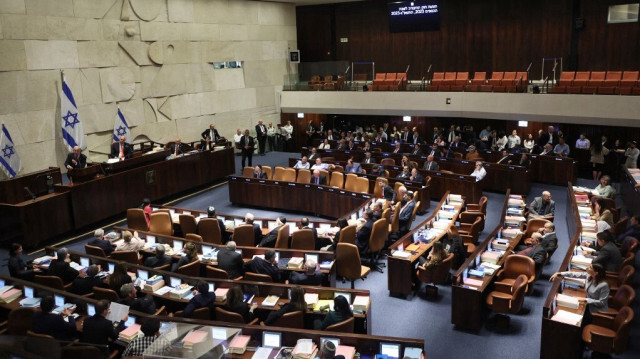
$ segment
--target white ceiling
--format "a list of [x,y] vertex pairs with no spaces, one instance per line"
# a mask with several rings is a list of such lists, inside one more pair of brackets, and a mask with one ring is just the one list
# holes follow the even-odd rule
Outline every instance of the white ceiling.
[[366,1],[364,0],[260,0],[263,1],[277,2],[286,3],[293,3],[297,5],[295,6],[315,5],[322,4],[343,3],[347,2]]

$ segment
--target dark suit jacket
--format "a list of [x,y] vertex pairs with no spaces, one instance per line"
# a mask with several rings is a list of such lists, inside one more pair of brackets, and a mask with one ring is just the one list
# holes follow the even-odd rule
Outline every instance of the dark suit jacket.
[[319,183],[316,183],[315,176],[312,176],[311,179],[310,183],[315,184],[324,185],[328,184],[326,182],[326,176],[322,175],[320,175],[319,178]]
[[544,235],[541,239],[539,244],[543,247],[544,247],[548,254],[555,250],[556,247],[558,242],[555,232]]
[[262,234],[262,229],[259,224],[253,223],[254,239],[254,245],[259,245],[262,240],[263,235]]
[[[266,134],[267,128],[267,126],[265,125],[263,125],[264,129],[264,131],[262,131],[261,127],[258,123],[255,127],[257,137],[265,136],[266,139],[267,132]],[[312,130],[313,132],[313,127]]]
[[68,317],[68,323],[60,314],[47,313],[40,311],[36,311],[33,320],[33,331],[37,333],[45,334],[53,336],[57,340],[72,341],[76,335],[76,324],[75,320],[72,316]]
[[367,249],[369,244],[369,240],[372,230],[373,224],[373,220],[369,220],[357,231],[356,238],[356,245],[359,249],[360,253],[364,253]]
[[241,302],[236,305],[232,307],[230,307],[226,304],[222,309],[242,315],[244,322],[247,323],[253,319],[253,315],[250,311],[249,304],[248,304],[244,302]]
[[131,311],[132,310],[143,312],[148,314],[152,314],[156,311],[156,306],[154,301],[150,294],[145,294],[139,291],[140,296],[136,298],[127,298],[119,300],[118,303],[129,306]]
[[10,276],[31,281],[33,280],[35,275],[33,270],[28,268],[22,257],[18,256],[10,256],[8,264]]
[[57,276],[61,278],[65,284],[70,283],[79,275],[78,271],[70,267],[69,263],[62,261],[56,260],[51,261],[48,271],[48,275]]
[[[110,156],[111,158],[115,158],[119,157],[120,151],[120,144],[121,143],[117,142],[111,145],[111,152]],[[131,158],[133,154],[133,150],[130,144],[126,143],[124,143],[124,152],[125,158]]]
[[111,321],[108,320],[99,314],[94,315],[94,316],[86,318],[83,323],[82,342],[90,344],[103,345],[109,345],[109,340],[113,341],[117,340],[119,332],[126,328],[124,326],[124,321],[120,321],[115,329]]
[[425,180],[423,176],[421,174],[417,174],[413,179],[413,182],[417,182],[422,184],[423,185],[425,184]]
[[[537,143],[540,147],[543,147],[548,143],[549,139],[549,133],[547,132],[545,132],[538,138]],[[555,146],[558,142],[558,137],[556,133],[554,132],[553,136],[552,145]]]
[[93,292],[93,287],[95,286],[103,288],[107,287],[102,278],[94,276],[95,277],[90,277],[78,277],[74,279],[72,287],[70,288],[70,292],[80,295],[84,295]]
[[278,226],[274,228],[262,239],[262,240],[259,245],[261,247],[268,247],[272,248],[274,247],[277,240],[278,230],[283,226]]
[[435,161],[430,161],[432,162],[426,161],[425,162],[423,166],[423,169],[433,171],[437,171],[439,170],[439,166],[437,162]]
[[[242,149],[242,151],[246,151],[247,152],[252,153],[255,145],[254,140],[254,138],[250,136],[245,136],[243,135],[240,141],[240,146]],[[243,148],[246,146],[250,147],[247,149]]]
[[113,252],[115,248],[108,240],[93,238],[87,244],[89,245],[98,247],[102,249],[108,257],[112,252]]
[[555,209],[555,203],[552,199],[543,211],[542,209],[542,205],[543,205],[541,197],[535,197],[529,208],[531,213],[536,214],[542,216],[550,215],[554,215]]
[[392,187],[388,185],[385,185],[383,188],[383,197],[388,201],[395,202],[396,193]]
[[622,263],[622,257],[620,251],[613,242],[607,242],[597,253],[597,257],[591,262],[600,264],[608,271],[618,271]]
[[420,150],[417,150],[416,152],[415,148],[413,152],[411,152],[411,155],[418,156],[422,156],[423,154],[424,153]]
[[144,260],[144,266],[155,268],[172,262],[172,258],[165,255],[164,256],[160,258],[156,256],[152,256],[148,257]]
[[243,265],[244,263],[242,257],[239,253],[230,250],[226,248],[222,248],[218,253],[217,258],[219,268],[225,270],[229,275],[230,279],[234,279],[242,275],[243,275]]
[[369,159],[364,158],[362,161],[363,163],[368,164],[374,164],[376,163],[375,158],[372,157]]
[[320,272],[317,271],[312,274],[308,274],[304,272],[300,272],[292,271],[289,278],[289,283],[291,284],[306,285],[321,286],[323,282],[324,275]]
[[211,305],[215,302],[215,293],[211,292],[205,293],[199,293],[192,298],[189,302],[185,308],[183,312],[183,317],[190,317],[194,310],[203,307],[207,307]]
[[76,157],[74,153],[69,153],[65,161],[64,166],[70,166],[75,169],[76,168],[82,168],[86,167],[86,157],[84,154],[80,154],[77,161],[77,164],[73,164],[72,160]]
[[210,137],[212,142],[214,142],[214,143],[220,139],[220,136],[217,130],[218,129],[214,129],[214,136],[211,136],[210,129],[208,128],[201,133],[201,136],[203,140],[206,140],[207,135],[208,136]]
[[253,178],[267,179],[267,173],[263,171],[259,175],[254,172],[253,174]]
[[321,157],[320,154],[316,153],[317,154],[309,154],[308,158],[308,162],[310,163],[314,163],[316,159]]
[[293,305],[292,303],[287,303],[284,305],[279,309],[275,311],[271,311],[268,316],[266,320],[263,322],[267,325],[270,325],[285,314],[287,313],[296,311],[296,309]]
[[536,267],[538,267],[544,264],[545,260],[546,260],[547,252],[543,246],[539,244],[529,251],[528,256],[533,259],[536,265]]
[[261,258],[257,257],[244,264],[244,272],[251,272],[261,274],[265,274],[271,276],[274,282],[280,282],[280,275],[279,270],[276,266]]
[[[170,147],[171,154],[174,155],[176,152],[176,143],[172,143]],[[179,155],[183,154],[183,145],[181,144],[178,145],[177,154]]]

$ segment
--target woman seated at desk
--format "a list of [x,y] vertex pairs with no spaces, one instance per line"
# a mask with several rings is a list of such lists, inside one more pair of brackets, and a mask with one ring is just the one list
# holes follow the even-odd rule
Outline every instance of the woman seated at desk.
[[599,264],[592,264],[587,268],[586,272],[571,272],[573,271],[558,272],[554,273],[550,278],[551,283],[557,276],[572,278],[585,278],[586,280],[585,290],[586,294],[586,298],[578,298],[579,302],[588,304],[582,324],[583,326],[590,323],[592,319],[592,314],[601,311],[608,310],[608,298],[610,291],[609,285],[605,280],[606,276],[606,272],[603,266]]
[[194,243],[189,242],[184,245],[184,251],[185,255],[180,258],[179,261],[173,264],[171,270],[172,272],[176,272],[181,266],[188,264],[196,260],[198,260],[198,256],[197,249]]
[[290,312],[301,311],[305,313],[307,309],[307,305],[304,299],[304,290],[300,286],[296,286],[291,289],[291,296],[290,301],[282,306],[279,310],[270,312],[267,318],[263,323],[267,325],[271,325],[277,320],[285,314]]
[[245,323],[249,323],[253,318],[253,312],[257,305],[250,305],[244,301],[244,296],[241,287],[238,285],[233,285],[230,289],[227,294],[226,301],[226,305],[222,308],[227,311],[236,313],[241,315]]
[[443,245],[442,241],[435,241],[429,254],[426,259],[421,256],[418,259],[420,263],[425,269],[431,267],[436,266],[442,263],[446,258],[448,254]]
[[344,296],[338,295],[334,300],[334,310],[329,312],[321,323],[318,318],[314,324],[315,329],[325,330],[329,326],[343,321],[353,317],[353,313],[350,308],[350,304]]
[[106,281],[108,288],[115,291],[119,295],[121,288],[123,284],[132,283],[132,278],[128,275],[126,267],[124,262],[120,262],[115,264],[113,272],[107,277]]

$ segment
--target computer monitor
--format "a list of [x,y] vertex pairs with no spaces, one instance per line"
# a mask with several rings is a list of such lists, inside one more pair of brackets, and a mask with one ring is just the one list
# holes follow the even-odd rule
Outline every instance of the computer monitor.
[[215,287],[214,283],[208,283],[209,291],[210,292],[215,292]]
[[466,269],[463,272],[463,283],[466,282],[466,281],[468,277],[468,268],[464,268]]
[[264,331],[262,334],[262,347],[271,348],[280,348],[281,346],[281,333]]
[[351,220],[355,221],[356,219],[357,221],[358,217],[357,213],[353,213],[351,216]]
[[350,303],[351,303],[351,295],[350,293],[342,292],[335,292],[334,295],[334,300],[337,296],[341,295],[347,299],[347,302]]
[[85,257],[81,257],[80,260],[80,265],[83,267],[88,268],[90,265],[90,259]]
[[109,273],[113,273],[115,265],[114,263],[108,263],[108,271]]
[[327,223],[321,223],[320,225],[319,223],[319,228],[325,230],[329,230],[331,228],[331,224]]
[[87,304],[87,312],[88,316],[92,316],[95,315],[95,306],[92,304]]
[[226,328],[216,327],[211,327],[212,338],[214,339],[221,340],[227,340],[227,332]]
[[277,226],[276,221],[268,221],[268,226],[269,230],[271,230]]
[[236,249],[235,252],[241,255],[242,255],[242,250],[240,249]]
[[253,224],[257,224],[260,228],[262,228],[263,222],[262,220],[254,220]]
[[490,240],[488,241],[487,250],[490,251],[492,250],[492,241]]
[[305,262],[312,260],[317,264],[319,263],[318,260],[318,255],[316,254],[311,254],[305,253]]
[[207,254],[211,252],[213,248],[212,246],[203,245],[201,246],[202,248],[202,252],[203,254]]
[[124,326],[128,328],[129,327],[134,324],[135,324],[136,320],[135,316],[129,315],[127,320],[124,324]]
[[65,299],[63,296],[59,295],[54,295],[54,302],[56,307],[63,307],[65,304]]
[[182,250],[183,246],[183,242],[179,240],[174,240],[173,243],[173,250],[176,252],[178,252]]
[[143,280],[148,280],[149,276],[148,270],[138,269],[138,277]]
[[24,294],[26,298],[34,298],[34,289],[32,287],[24,286]]
[[[225,217],[223,216],[216,216],[216,219],[221,220],[224,222],[225,221]],[[207,217],[207,215],[203,214],[200,215],[200,217],[205,218],[203,217]]]
[[400,344],[389,343],[381,342],[380,345],[380,354],[388,355],[386,356],[389,358],[400,358]]
[[279,252],[277,251],[273,251],[275,252],[274,257],[275,257],[275,261],[278,262],[279,260]]
[[0,280],[0,288],[5,286],[5,281],[1,279]]
[[156,237],[153,235],[148,235],[147,234],[146,239],[147,244],[152,245],[156,243]]
[[234,222],[235,226],[239,226],[243,224],[244,222],[245,221],[241,218],[234,218]]
[[170,286],[175,288],[176,287],[180,285],[182,283],[180,278],[170,277]]
[[321,337],[320,340],[321,345],[320,346],[321,348],[324,347],[325,342],[330,341],[328,342],[332,342],[335,346],[337,348],[340,342],[340,340],[339,338]]
[[481,256],[476,256],[475,261],[475,265],[477,268],[480,264],[481,260]]

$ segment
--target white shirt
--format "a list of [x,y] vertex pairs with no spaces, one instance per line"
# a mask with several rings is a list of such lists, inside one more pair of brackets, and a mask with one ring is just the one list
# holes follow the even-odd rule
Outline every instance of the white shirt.
[[513,148],[516,146],[514,145],[519,145],[521,142],[520,137],[516,135],[515,136],[511,135],[508,138],[508,148]]
[[243,136],[242,134],[238,135],[239,134],[235,134],[234,137],[234,141],[235,143],[239,143],[241,140]]
[[496,143],[498,150],[500,150],[504,149],[508,142],[508,140],[506,136],[502,136],[504,137],[498,139]]
[[532,150],[534,146],[534,140],[525,140],[524,143],[524,148],[528,150]]
[[272,126],[267,128],[267,135],[270,136],[275,136],[276,134],[276,128]]
[[587,138],[583,139],[581,139],[579,138],[576,142],[575,147],[579,149],[589,149],[590,147],[590,142]]
[[322,143],[317,147],[320,149],[330,149],[330,144],[328,143],[324,144],[326,143]]
[[319,165],[314,164],[311,168],[311,170],[316,170],[314,169],[323,170],[328,170],[328,164],[323,163]]
[[476,182],[480,181],[481,180],[485,177],[487,173],[483,166],[479,168],[481,169],[476,169],[469,175],[476,177]]
[[310,166],[309,162],[303,164],[301,160],[299,160],[294,167],[296,169],[309,169],[310,167]]
[[288,134],[290,137],[293,131],[293,126],[291,125],[287,125],[283,126],[284,129]]

